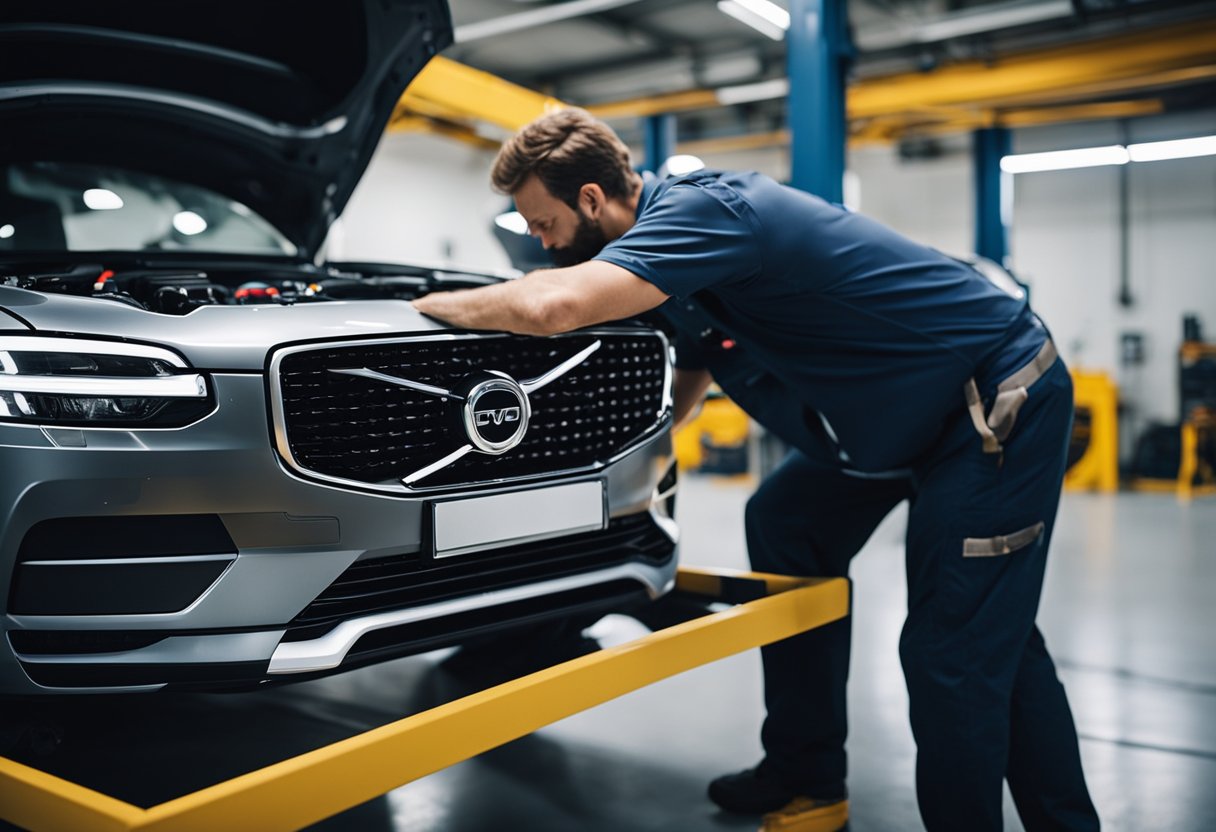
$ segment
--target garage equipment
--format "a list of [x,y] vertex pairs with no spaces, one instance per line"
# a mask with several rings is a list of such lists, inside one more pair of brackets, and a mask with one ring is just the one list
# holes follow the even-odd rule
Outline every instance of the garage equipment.
[[[0,818],[37,832],[147,830],[257,830],[261,832],[298,829],[367,801],[414,780],[531,733],[544,726],[672,675],[842,619],[849,612],[849,584],[845,578],[801,578],[713,569],[680,568],[675,589],[659,606],[681,621],[637,640],[568,661],[151,807],[137,806],[9,759],[0,758]],[[785,832],[804,832],[804,827],[785,825],[770,827]]]

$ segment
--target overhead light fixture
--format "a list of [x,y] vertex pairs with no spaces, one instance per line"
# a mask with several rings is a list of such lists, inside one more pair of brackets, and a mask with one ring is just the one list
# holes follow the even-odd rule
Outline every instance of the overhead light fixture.
[[122,208],[124,204],[120,196],[111,190],[100,188],[95,188],[84,191],[83,200],[86,206],[93,210],[114,210]]
[[774,40],[783,40],[790,25],[790,13],[768,0],[719,0],[717,6],[720,11],[747,25]]
[[724,106],[788,97],[790,87],[788,78],[776,78],[766,81],[718,88],[715,93],[719,103]]
[[15,235],[15,227],[11,224],[6,224],[0,227],[0,239],[8,239]]
[[663,163],[658,172],[660,176],[681,176],[707,167],[703,160],[696,156],[684,154],[678,154],[670,157]]
[[1127,148],[1132,162],[1154,161],[1196,157],[1208,155],[1216,155],[1216,136],[1204,136],[1186,139],[1130,144]]
[[1128,150],[1121,145],[1106,146],[1004,156],[1000,164],[1002,171],[1009,173],[1023,173],[1126,164],[1129,160]]
[[207,229],[208,225],[204,218],[192,211],[180,211],[174,215],[172,223],[175,229],[180,233],[187,236],[192,236],[201,233]]
[[1216,136],[1204,136],[1185,139],[1131,144],[1127,146],[1117,145],[1005,156],[1001,161],[1001,170],[1007,173],[1025,173],[1090,167],[1197,157],[1216,154]]
[[528,224],[526,219],[517,211],[510,211],[495,216],[495,224],[499,227],[510,232],[520,235],[526,235],[528,232]]

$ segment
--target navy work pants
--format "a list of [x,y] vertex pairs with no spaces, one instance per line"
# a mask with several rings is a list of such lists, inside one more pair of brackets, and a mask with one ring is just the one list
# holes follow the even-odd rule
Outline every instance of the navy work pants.
[[[935,447],[905,479],[862,479],[793,451],[747,503],[746,530],[752,567],[759,571],[808,576],[847,576],[849,562],[895,504],[910,500],[906,555],[909,613],[899,642],[917,751],[916,784],[921,815],[929,832],[1001,830],[1002,780],[1007,780],[1026,830],[1096,830],[1100,826],[1083,778],[1075,729],[1066,697],[1035,621],[1048,548],[1059,499],[1072,414],[1072,383],[1061,360],[1032,385],[1001,455],[986,452],[962,404]],[[766,769],[807,794],[826,797],[843,792],[846,769],[846,687],[850,648],[850,621],[846,619],[763,648],[767,717],[762,730]]]

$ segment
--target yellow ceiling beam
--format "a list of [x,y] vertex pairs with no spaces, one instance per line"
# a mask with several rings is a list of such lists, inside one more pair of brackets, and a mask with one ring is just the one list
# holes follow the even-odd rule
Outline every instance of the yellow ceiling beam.
[[968,62],[945,67],[929,73],[916,73],[859,81],[848,90],[847,107],[849,118],[863,118],[907,111],[911,106],[947,106],[951,105],[996,106],[1015,100],[1056,100],[1070,89],[1100,84],[1112,92],[1124,89],[1120,82],[1216,63],[1216,23],[1209,22],[1140,32],[1135,34],[1014,55],[988,63]]
[[[1101,109],[1020,116],[1044,121],[1017,121],[1012,109],[1038,107],[1216,79],[1216,20],[1150,30],[1004,57],[989,63],[969,61],[926,72],[860,80],[849,87],[846,104],[854,141],[888,141],[914,130],[971,129],[999,122],[1011,126],[1093,118],[1114,118],[1160,111],[1130,109],[1127,101],[1101,115]],[[402,96],[390,129],[427,130],[489,148],[496,144],[473,131],[472,124],[489,124],[511,133],[545,113],[566,106],[562,101],[437,55],[426,65]],[[589,111],[602,118],[617,119],[720,107],[716,91],[701,89],[590,106]],[[719,148],[745,149],[789,142],[777,132],[715,141]],[[426,127],[416,120],[421,117],[434,123]]]
[[[847,109],[850,120],[953,107],[994,107],[1057,103],[1194,82],[1216,77],[1216,21],[1139,31],[1132,34],[1013,55],[990,62],[973,61],[940,68],[934,71],[865,79],[852,84],[847,91]],[[701,89],[593,105],[587,108],[600,118],[615,119],[712,108],[721,105],[715,90]]]
[[498,142],[479,135],[470,128],[430,118],[408,115],[395,116],[386,130],[391,133],[421,133],[451,138],[480,149],[495,151],[501,146]]
[[566,106],[560,100],[509,82],[483,71],[477,70],[441,56],[434,56],[411,83],[403,95],[400,105],[405,109],[418,114],[454,120],[469,120],[487,122],[509,131],[515,131],[545,113]]
[[588,106],[587,110],[597,117],[603,119],[632,118],[710,108],[721,106],[717,94],[712,90],[703,89],[686,91]]
[[717,154],[762,149],[773,147],[788,146],[791,139],[789,130],[783,129],[770,132],[745,134],[734,136],[679,142],[677,146],[678,153],[702,156]]
[[[894,142],[907,135],[938,135],[970,131],[978,128],[995,126],[1018,127],[1091,120],[1127,118],[1157,114],[1165,111],[1161,99],[1142,99],[1058,107],[999,110],[978,109],[926,110],[915,118],[899,115],[870,119],[850,131],[849,146]],[[791,140],[790,130],[783,130],[680,142],[678,152],[701,156],[788,146]]]

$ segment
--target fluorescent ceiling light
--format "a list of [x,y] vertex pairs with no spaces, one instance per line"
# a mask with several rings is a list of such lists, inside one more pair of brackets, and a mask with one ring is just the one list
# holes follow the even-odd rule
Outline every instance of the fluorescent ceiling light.
[[669,157],[660,168],[660,174],[664,173],[669,176],[680,176],[706,167],[704,161],[694,155],[680,154]]
[[520,235],[526,235],[528,232],[528,224],[525,218],[517,211],[511,211],[500,214],[495,217],[495,224],[499,227],[510,232]]
[[0,239],[8,239],[15,235],[15,227],[11,224],[6,224],[0,227]]
[[208,225],[204,218],[192,211],[182,211],[175,214],[173,218],[173,225],[176,230],[184,235],[191,236],[201,233],[207,229]]
[[783,40],[790,23],[790,16],[788,12],[768,0],[719,0],[717,6],[720,11],[747,25],[774,40]]
[[111,190],[99,188],[85,190],[83,195],[84,205],[93,210],[113,210],[122,208],[124,204],[122,199]]
[[786,97],[789,92],[789,78],[776,78],[771,80],[754,83],[723,87],[716,90],[716,96],[720,104],[724,106]]
[[1204,136],[1185,139],[1133,144],[1126,147],[1118,145],[1006,156],[1001,159],[1001,170],[1007,173],[1022,173],[1112,165],[1122,165],[1130,162],[1143,162],[1216,155],[1216,136]]
[[1001,169],[1008,173],[1022,173],[1080,168],[1097,166],[1126,164],[1129,160],[1128,150],[1120,145],[1108,146],[1006,156],[1001,159]]
[[1132,162],[1153,161],[1195,157],[1209,155],[1216,155],[1216,136],[1205,136],[1203,137],[1146,143],[1131,144],[1127,148]]

